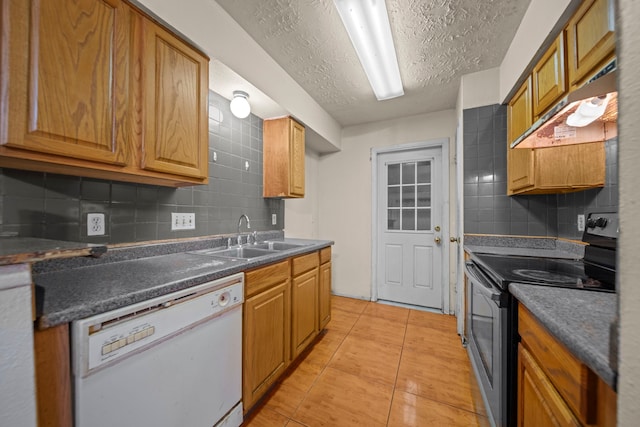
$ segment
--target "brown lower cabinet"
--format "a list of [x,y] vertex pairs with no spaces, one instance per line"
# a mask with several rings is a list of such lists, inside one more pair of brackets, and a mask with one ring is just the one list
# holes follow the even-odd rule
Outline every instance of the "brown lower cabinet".
[[616,393],[589,368],[576,358],[542,326],[526,308],[520,306],[518,310],[518,328],[521,339],[518,350],[518,387],[517,394],[518,408],[517,425],[521,427],[572,426],[616,426]]
[[323,330],[330,320],[331,318],[331,277],[332,273],[331,258],[331,247],[321,249],[320,254],[319,287],[318,298],[319,330]]
[[261,397],[286,369],[290,361],[291,311],[291,289],[289,259],[282,262],[257,269],[246,273],[245,280],[245,295],[243,329],[243,404],[246,412]]
[[245,415],[280,377],[291,363],[311,344],[331,318],[331,248],[326,248],[319,251],[291,258],[285,261],[252,270],[245,273],[245,294],[243,336],[243,406]]
[[318,314],[319,256],[317,252],[297,257],[292,259],[292,358],[296,358],[313,340],[317,336],[318,330]]

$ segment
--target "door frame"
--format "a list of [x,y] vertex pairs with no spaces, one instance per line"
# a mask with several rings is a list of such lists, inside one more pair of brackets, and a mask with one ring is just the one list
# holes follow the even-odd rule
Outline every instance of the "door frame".
[[378,236],[377,225],[379,220],[377,211],[378,195],[378,155],[419,149],[440,148],[442,153],[442,200],[441,216],[442,220],[441,228],[442,244],[442,255],[443,265],[441,275],[442,287],[442,313],[451,314],[450,304],[449,261],[449,222],[450,218],[449,193],[449,171],[450,167],[449,152],[449,138],[439,138],[421,142],[408,143],[378,148],[372,148],[370,158],[372,165],[372,203],[371,208],[372,218],[371,229],[372,233],[371,272],[371,301],[378,301],[377,283],[378,281],[376,263],[376,257],[378,249]]

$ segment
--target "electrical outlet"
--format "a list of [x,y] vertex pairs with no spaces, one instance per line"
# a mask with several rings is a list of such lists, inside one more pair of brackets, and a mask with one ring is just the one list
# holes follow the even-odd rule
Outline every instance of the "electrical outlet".
[[102,213],[87,213],[87,236],[96,236],[105,235],[105,215]]
[[276,225],[277,223],[277,214],[272,214],[272,218],[271,219],[272,225]]
[[195,229],[195,213],[171,213],[171,230],[190,230]]
[[585,229],[585,216],[584,214],[581,214],[577,215],[577,225],[578,231],[584,231]]

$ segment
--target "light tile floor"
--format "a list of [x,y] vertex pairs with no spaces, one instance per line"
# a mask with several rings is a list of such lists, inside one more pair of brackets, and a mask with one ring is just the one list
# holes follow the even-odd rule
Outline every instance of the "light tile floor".
[[243,425],[252,427],[273,426],[481,426],[488,425],[483,406],[478,403],[478,395],[468,357],[457,334],[455,317],[341,297],[332,296],[332,319],[311,350],[306,353],[301,361],[292,367],[249,416]]

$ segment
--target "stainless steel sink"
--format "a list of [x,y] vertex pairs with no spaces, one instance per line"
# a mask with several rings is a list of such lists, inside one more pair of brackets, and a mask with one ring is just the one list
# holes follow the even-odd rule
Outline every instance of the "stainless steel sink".
[[214,248],[190,252],[193,254],[224,258],[228,259],[247,260],[263,257],[283,251],[300,247],[303,245],[278,241],[267,241],[247,246],[228,248]]
[[228,258],[236,258],[249,259],[261,257],[269,255],[274,253],[276,251],[272,251],[264,249],[260,249],[252,247],[238,247],[240,248],[235,248],[200,251],[198,253],[212,256]]
[[252,246],[252,248],[269,250],[272,251],[280,251],[298,248],[303,245],[277,241],[264,241],[266,242],[259,243]]

